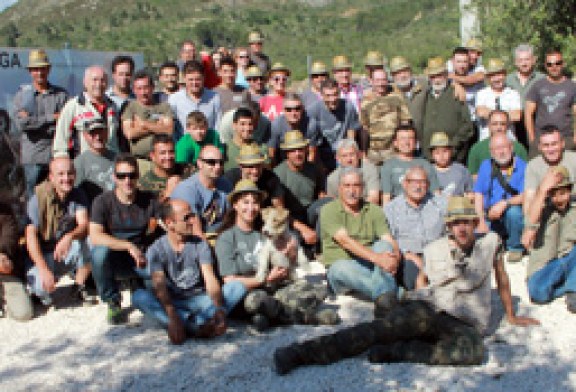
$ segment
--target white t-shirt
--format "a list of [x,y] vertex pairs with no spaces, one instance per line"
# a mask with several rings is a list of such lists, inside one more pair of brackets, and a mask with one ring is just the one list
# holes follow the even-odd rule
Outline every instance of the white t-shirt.
[[[476,108],[481,106],[486,107],[492,110],[496,109],[496,99],[499,98],[500,104],[500,109],[507,112],[514,110],[521,110],[522,108],[520,93],[506,86],[503,91],[498,96],[492,88],[488,86],[479,91],[476,98]],[[479,141],[489,137],[489,132],[486,119],[479,119],[480,130],[479,137]],[[514,127],[511,123],[511,131],[514,132]]]

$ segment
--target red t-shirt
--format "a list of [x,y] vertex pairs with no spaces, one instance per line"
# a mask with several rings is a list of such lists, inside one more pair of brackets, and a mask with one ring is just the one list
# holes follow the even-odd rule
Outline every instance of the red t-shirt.
[[263,114],[271,121],[272,121],[277,117],[283,114],[283,97],[276,95],[268,95],[261,98],[259,102],[260,108]]

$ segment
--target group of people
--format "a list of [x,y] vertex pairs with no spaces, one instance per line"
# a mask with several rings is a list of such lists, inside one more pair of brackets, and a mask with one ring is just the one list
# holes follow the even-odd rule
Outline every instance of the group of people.
[[[484,359],[481,335],[486,331],[490,310],[490,275],[493,270],[508,322],[518,325],[538,324],[536,320],[515,315],[504,261],[517,262],[528,256],[527,285],[531,302],[541,304],[565,295],[568,310],[576,313],[576,258],[572,190],[576,171],[574,113],[576,106],[576,85],[565,76],[562,53],[550,49],[544,60],[546,74],[538,73],[532,47],[523,43],[514,50],[515,70],[509,74],[503,60],[492,58],[483,65],[479,41],[454,49],[452,59],[430,58],[422,78],[414,75],[408,61],[400,55],[385,63],[383,54],[372,50],[365,58],[366,75],[353,81],[351,61],[344,55],[335,56],[331,67],[315,61],[309,71],[309,87],[297,93],[289,89],[290,70],[280,62],[272,63],[262,50],[263,36],[253,31],[247,48],[199,54],[193,41],[182,43],[179,61],[163,63],[157,75],[135,70],[132,58],[118,55],[111,64],[111,86],[105,69],[99,64],[85,69],[83,92],[75,97],[49,82],[50,62],[44,50],[31,50],[28,66],[32,81],[16,93],[12,118],[21,135],[21,162],[25,173],[26,221],[21,239],[13,209],[17,201],[4,196],[0,204],[0,273],[8,315],[21,321],[33,317],[32,299],[50,307],[58,278],[68,272],[74,277],[73,296],[84,303],[107,303],[107,320],[114,325],[126,321],[126,310],[121,307],[121,281],[130,290],[132,306],[163,324],[172,343],[180,344],[189,336],[210,337],[225,334],[228,317],[246,318],[260,332],[274,324],[338,324],[338,312],[320,306],[328,296],[352,292],[374,303],[375,320],[275,351],[276,371],[282,375],[300,365],[331,362],[370,349],[370,361],[411,361],[438,364],[476,364]],[[327,268],[325,285],[295,279],[290,267],[271,266],[263,279],[257,272],[263,245],[270,235],[263,227],[262,209],[270,207],[278,225],[285,219],[290,236],[276,250],[294,265],[302,248],[309,259],[317,259]]]

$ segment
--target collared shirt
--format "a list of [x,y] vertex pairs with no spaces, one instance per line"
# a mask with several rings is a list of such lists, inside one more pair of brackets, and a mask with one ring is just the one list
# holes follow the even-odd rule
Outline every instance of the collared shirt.
[[[476,97],[476,108],[481,107],[479,106],[485,107],[491,110],[499,109],[507,112],[519,110],[518,111],[522,110],[522,105],[520,95],[519,93],[511,88],[507,87],[498,95],[490,86],[488,86],[479,91]],[[480,127],[479,140],[487,139],[490,135],[488,127],[488,119],[479,118],[479,123]],[[514,124],[512,123],[508,132],[509,135],[513,137],[515,133],[514,130]]]
[[[478,174],[474,188],[474,192],[482,194],[484,199],[484,208],[487,209],[502,200],[508,200],[513,196],[502,187],[496,176],[492,176],[492,163],[491,159],[484,160],[479,169]],[[514,161],[511,173],[502,174],[511,187],[519,193],[524,193],[524,183],[526,167],[526,162],[517,156],[514,156]]]
[[360,113],[360,107],[363,96],[363,91],[360,86],[355,84],[351,84],[347,90],[340,88],[340,98],[345,99],[351,102],[355,109],[358,114]]
[[[36,90],[30,83],[22,86],[15,96],[14,101],[13,113],[12,117],[18,130],[22,132],[21,141],[21,157],[22,163],[27,164],[33,163],[42,164],[47,164],[50,159],[52,143],[56,128],[56,120],[53,114],[61,112],[68,98],[67,92],[60,87],[49,84],[46,92],[42,93]],[[28,114],[25,118],[18,115],[19,111],[24,111]]]
[[208,128],[218,129],[220,123],[221,115],[220,99],[219,95],[210,89],[204,88],[201,96],[198,102],[190,98],[185,89],[180,90],[169,97],[168,102],[174,112],[177,123],[175,131],[175,140],[178,140],[186,128],[186,122],[188,114],[193,111],[200,111],[206,116],[208,123]]
[[511,88],[515,90],[520,94],[521,98],[522,108],[524,108],[527,93],[535,82],[541,79],[546,76],[544,74],[538,71],[534,71],[528,78],[525,84],[522,84],[518,76],[518,72],[514,72],[507,75],[506,80],[506,85]]
[[404,194],[399,195],[390,202],[383,208],[390,227],[391,234],[398,242],[400,249],[403,253],[408,251],[414,253],[421,254],[426,245],[442,236],[445,230],[444,217],[447,206],[447,197],[443,195],[433,195],[429,193],[424,199],[419,206],[415,207],[409,204]]

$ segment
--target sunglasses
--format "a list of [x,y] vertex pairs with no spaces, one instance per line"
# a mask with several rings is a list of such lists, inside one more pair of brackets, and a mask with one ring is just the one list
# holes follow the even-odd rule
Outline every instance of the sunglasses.
[[329,75],[325,74],[312,74],[311,77],[312,78],[326,77]]
[[263,77],[250,77],[246,79],[249,81],[262,81],[263,79]]
[[193,212],[188,212],[188,213],[184,215],[182,220],[185,222],[186,221],[190,220],[190,219],[195,217],[197,215]]
[[277,82],[282,81],[286,81],[289,79],[286,77],[274,77],[273,80]]
[[250,56],[246,55],[239,55],[238,58],[247,58]]
[[295,106],[293,107],[285,107],[284,110],[286,112],[300,111],[302,108],[302,106]]
[[115,176],[118,180],[123,180],[127,178],[131,179],[132,180],[138,179],[139,176],[137,172],[117,172],[116,171]]
[[546,62],[546,66],[549,67],[555,66],[559,66],[563,65],[563,61],[561,59],[560,61],[554,62]]
[[224,163],[224,160],[222,159],[215,159],[205,158],[201,158],[199,159],[207,164],[207,165],[212,166],[220,165],[221,167]]

